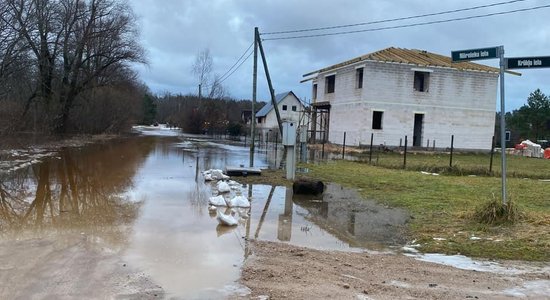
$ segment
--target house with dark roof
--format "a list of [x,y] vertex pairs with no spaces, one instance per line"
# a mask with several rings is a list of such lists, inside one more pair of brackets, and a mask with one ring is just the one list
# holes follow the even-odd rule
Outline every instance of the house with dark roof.
[[365,55],[305,74],[303,82],[312,80],[312,95],[311,138],[341,144],[346,132],[346,144],[354,145],[369,144],[372,133],[375,145],[402,146],[407,136],[409,146],[446,148],[450,146],[452,134],[454,137],[454,147],[465,149],[490,149],[494,130],[499,69],[471,62],[453,63],[450,57],[421,50],[404,49],[391,47]]
[[[307,124],[307,120],[304,119],[305,115],[304,113],[305,107],[296,95],[291,91],[275,94],[275,98],[279,112],[282,121],[293,121],[298,123]],[[257,129],[261,136],[262,141],[265,141],[270,131],[274,134],[279,131],[276,114],[271,100],[256,113]]]

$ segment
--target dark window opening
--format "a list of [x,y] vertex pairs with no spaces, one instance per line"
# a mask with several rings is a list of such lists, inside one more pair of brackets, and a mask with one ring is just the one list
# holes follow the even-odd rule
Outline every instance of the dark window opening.
[[286,111],[287,109],[287,105],[283,105],[282,108],[283,111]]
[[414,89],[415,91],[424,92],[428,92],[429,80],[429,72],[425,72],[415,71],[414,74]]
[[335,89],[335,75],[330,75],[332,76],[327,76],[325,79],[325,93],[334,93]]
[[361,89],[363,86],[363,76],[364,70],[363,68],[359,68],[357,69],[356,70],[356,87],[357,89]]
[[313,84],[313,92],[312,90],[313,95],[313,99],[317,99],[317,84]]
[[292,111],[297,111],[297,106],[293,105],[292,107]]
[[373,118],[372,125],[372,129],[382,129],[382,124],[383,112],[381,111],[373,111]]
[[262,123],[262,118],[257,118],[257,123],[260,124]]

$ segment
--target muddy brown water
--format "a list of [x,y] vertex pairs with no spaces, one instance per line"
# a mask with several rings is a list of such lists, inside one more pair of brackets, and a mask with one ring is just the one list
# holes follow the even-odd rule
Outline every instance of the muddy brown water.
[[[284,187],[263,185],[242,185],[239,192],[251,198],[252,208],[245,212],[238,226],[231,228],[221,227],[207,208],[208,197],[213,193],[212,185],[204,182],[200,171],[232,165],[248,165],[248,148],[224,145],[207,140],[170,136],[140,136],[77,148],[65,149],[29,167],[0,175],[0,260],[3,298],[48,296],[48,292],[69,298],[72,294],[57,294],[42,277],[29,276],[24,284],[14,282],[38,267],[46,272],[68,272],[62,264],[71,264],[56,256],[73,255],[81,248],[94,253],[104,253],[83,267],[98,269],[97,265],[121,263],[138,271],[149,283],[136,286],[136,296],[141,286],[154,295],[163,293],[168,298],[198,299],[223,297],[234,294],[246,294],[246,290],[237,284],[242,263],[249,254],[248,239],[279,241],[320,249],[349,251],[382,250],[403,245],[405,241],[402,230],[409,217],[405,211],[384,207],[374,202],[361,200],[356,192],[330,184],[322,196],[296,196]],[[60,255],[51,255],[39,261],[28,260],[39,251],[45,242]],[[256,154],[255,167],[269,167],[271,163],[265,153]],[[78,294],[85,295],[85,287],[72,284]],[[71,280],[98,280],[95,278],[79,277]],[[130,293],[116,289],[110,293]],[[22,261],[18,268],[14,257]],[[88,292],[93,294],[93,285]],[[27,255],[21,248],[29,250]]]

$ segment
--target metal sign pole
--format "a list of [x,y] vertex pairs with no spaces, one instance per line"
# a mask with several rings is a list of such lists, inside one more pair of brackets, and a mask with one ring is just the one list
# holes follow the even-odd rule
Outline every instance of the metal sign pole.
[[506,192],[506,141],[505,132],[506,128],[505,119],[505,97],[504,76],[506,65],[506,61],[504,57],[504,47],[500,45],[499,49],[500,67],[500,91],[501,117],[500,121],[501,147],[501,162],[502,184],[502,201],[503,205],[507,205]]

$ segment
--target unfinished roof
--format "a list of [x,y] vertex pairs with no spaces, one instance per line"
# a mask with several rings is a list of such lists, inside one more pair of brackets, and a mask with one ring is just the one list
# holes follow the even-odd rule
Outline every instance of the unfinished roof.
[[451,57],[441,55],[425,51],[426,50],[407,49],[391,47],[368,54],[337,64],[315,71],[303,75],[304,77],[312,75],[316,73],[320,73],[363,61],[373,61],[399,63],[415,65],[425,67],[446,67],[460,70],[479,71],[493,73],[499,73],[499,69],[497,68],[470,62],[462,62],[452,63]]

